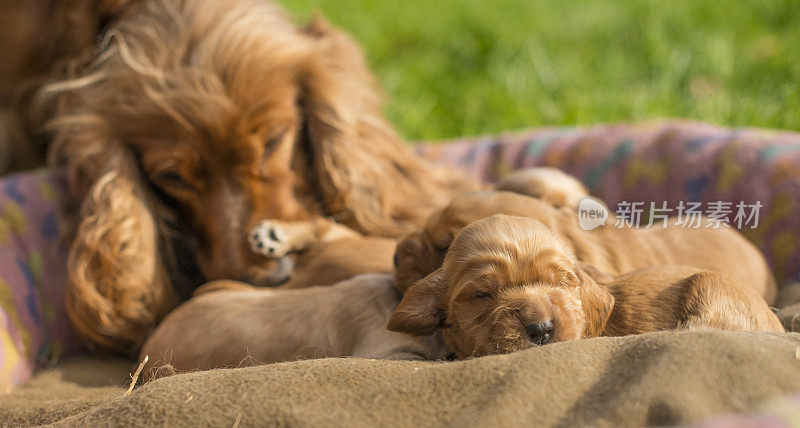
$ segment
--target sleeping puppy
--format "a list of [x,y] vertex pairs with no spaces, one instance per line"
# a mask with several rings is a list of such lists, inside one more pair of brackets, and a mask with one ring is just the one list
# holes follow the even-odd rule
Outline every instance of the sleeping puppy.
[[243,366],[301,359],[350,356],[368,358],[409,359],[437,359],[440,352],[440,340],[434,337],[421,338],[389,331],[385,327],[400,299],[390,274],[364,274],[331,286],[313,287],[300,290],[277,290],[258,288],[234,281],[216,281],[197,289],[196,296],[169,314],[145,343],[140,359],[147,355],[149,359],[143,371],[147,379],[177,372]]
[[593,268],[582,266],[569,246],[551,229],[534,219],[500,215],[474,222],[462,229],[450,247],[441,267],[409,288],[388,324],[389,330],[427,336],[441,329],[445,346],[459,358],[510,352],[544,344],[602,335],[615,336],[686,327],[705,327],[735,330],[756,330],[783,331],[779,321],[755,290],[742,286],[723,274],[687,267],[658,267],[636,271],[611,280]]
[[[536,198],[556,208],[570,208],[577,209],[581,200],[590,197],[589,191],[579,180],[558,169],[550,167],[532,167],[514,171],[505,176],[494,185],[494,189],[498,191],[505,191]],[[397,245],[394,258],[396,284],[401,291],[405,290],[410,284],[432,272],[441,265],[444,257],[444,251],[430,239],[426,239],[425,230],[408,233]],[[598,199],[592,199],[605,208],[604,203]]]
[[732,228],[691,228],[678,226],[674,217],[666,223],[656,222],[648,229],[618,228],[611,224],[587,231],[580,228],[576,209],[558,209],[538,199],[510,192],[494,191],[480,191],[459,195],[446,207],[431,215],[422,230],[408,235],[400,242],[395,255],[397,286],[402,291],[440,266],[445,254],[453,239],[463,227],[475,221],[497,214],[514,215],[538,220],[562,239],[579,260],[608,274],[615,275],[653,266],[688,265],[723,273],[755,290],[769,303],[773,303],[777,292],[774,279],[763,256],[757,248]]

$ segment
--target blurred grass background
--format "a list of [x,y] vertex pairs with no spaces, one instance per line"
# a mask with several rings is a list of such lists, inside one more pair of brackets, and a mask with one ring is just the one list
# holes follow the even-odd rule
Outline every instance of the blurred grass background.
[[404,136],[412,140],[435,139],[499,132],[505,130],[546,125],[565,125],[671,117],[684,117],[731,126],[752,126],[800,130],[800,0],[744,0],[646,1],[586,0],[582,1],[530,0],[442,0],[427,2],[355,0],[280,0],[299,20],[306,20],[316,8],[335,24],[353,35],[365,50],[368,61],[388,94],[386,113]]

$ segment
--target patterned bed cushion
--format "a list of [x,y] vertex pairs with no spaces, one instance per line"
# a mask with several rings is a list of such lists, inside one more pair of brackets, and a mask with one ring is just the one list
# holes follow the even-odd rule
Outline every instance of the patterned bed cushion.
[[[555,128],[534,130],[495,137],[459,140],[440,145],[420,145],[419,152],[437,162],[466,169],[472,176],[491,182],[513,170],[534,166],[550,166],[559,168],[581,179],[593,194],[604,200],[614,212],[639,201],[648,209],[653,202],[658,209],[665,207],[672,212],[660,212],[677,216],[679,206],[688,207],[688,202],[699,202],[703,213],[715,211],[724,214],[728,202],[731,210],[725,217],[732,226],[743,225],[742,232],[764,252],[780,283],[797,280],[800,269],[800,216],[794,214],[800,206],[800,134],[758,129],[732,129],[694,122],[670,121],[633,124],[605,125],[586,128]],[[758,221],[736,221],[739,204],[748,217],[757,213]]]
[[[584,128],[549,128],[504,135],[419,145],[418,152],[438,162],[465,169],[474,177],[490,182],[514,169],[543,165],[558,167],[582,179],[592,192],[606,201],[612,209],[622,202],[663,203],[675,209],[681,201],[709,204],[715,201],[741,203],[752,206],[760,202],[759,225],[756,229],[744,228],[743,232],[765,252],[780,281],[796,280],[800,269],[800,216],[792,215],[800,200],[800,134],[752,129],[728,129],[700,123],[670,121],[638,124],[607,125]],[[25,381],[35,368],[80,349],[70,330],[62,302],[65,277],[65,251],[60,245],[56,210],[58,197],[63,189],[57,176],[43,171],[6,177],[0,181],[0,392]]]
[[66,353],[73,353],[80,349],[72,335],[62,302],[66,268],[65,251],[59,243],[59,231],[57,217],[57,199],[62,187],[58,182],[56,176],[46,171],[38,171],[4,177],[0,182],[0,393],[26,380],[35,368],[47,363]]

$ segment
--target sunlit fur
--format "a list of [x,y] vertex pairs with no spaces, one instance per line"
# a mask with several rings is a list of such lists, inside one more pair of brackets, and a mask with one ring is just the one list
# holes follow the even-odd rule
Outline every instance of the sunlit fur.
[[134,351],[165,312],[204,280],[237,279],[256,285],[278,284],[288,276],[292,263],[267,259],[249,250],[245,233],[264,218],[291,221],[327,216],[368,235],[396,236],[421,223],[431,210],[474,184],[449,170],[436,168],[410,152],[381,114],[380,97],[360,52],[351,39],[318,18],[302,29],[292,24],[276,6],[262,0],[152,0],[112,27],[73,79],[51,84],[40,95],[41,103],[56,101],[59,109],[51,125],[54,141],[50,156],[53,165],[67,167],[69,191],[66,215],[70,251],[67,307],[78,332],[92,345],[113,351]]
[[724,274],[686,266],[659,266],[634,271],[609,280],[601,285],[611,292],[615,300],[614,308],[604,330],[604,335],[617,336],[680,328],[685,329],[709,328],[740,331],[755,330],[785,332],[776,315],[756,291],[743,285]]
[[[448,327],[444,332],[445,344],[462,356],[514,351],[531,346],[524,326],[530,323],[552,321],[557,326],[553,340],[561,341],[579,338],[585,322],[580,310],[579,290],[580,282],[574,259],[565,246],[551,231],[543,227],[522,235],[514,231],[521,225],[514,218],[496,218],[489,222],[476,222],[464,229],[453,243],[443,266],[445,277],[450,286],[443,303],[446,315],[444,321]],[[479,292],[489,293],[489,298],[474,297]]]
[[[580,200],[591,195],[580,181],[560,170],[549,167],[531,167],[510,172],[494,184],[495,189],[511,192],[536,198],[556,208],[568,207],[576,209]],[[398,289],[402,292],[412,283],[438,268],[442,263],[446,249],[449,245],[452,236],[442,238],[425,235],[433,229],[429,225],[421,230],[416,230],[406,235],[398,243],[394,258],[396,282]],[[428,221],[433,222],[438,218],[433,215]]]
[[448,251],[441,268],[409,288],[389,325],[390,329],[425,335],[441,327],[445,345],[460,357],[512,352],[534,346],[525,330],[526,325],[551,321],[555,327],[552,342],[577,339],[585,336],[595,317],[584,310],[594,303],[595,296],[587,294],[601,293],[596,284],[581,272],[571,251],[552,231],[535,220],[499,215],[475,222],[462,229]]
[[683,328],[713,328],[731,330],[747,330],[784,331],[778,319],[755,289],[743,285],[724,274],[686,266],[656,266],[613,277],[577,260],[569,247],[553,230],[530,218],[496,215],[472,223],[461,230],[450,247],[441,267],[406,289],[402,300],[388,324],[390,330],[425,336],[441,330],[447,348],[459,358],[511,352],[541,345],[526,332],[525,325],[552,322],[555,331],[546,344],[598,336],[617,336]]
[[[615,228],[613,218],[605,225],[587,232],[579,226],[577,210],[568,208],[558,209],[538,199],[510,192],[495,191],[465,192],[455,197],[448,206],[433,213],[419,233],[411,238],[423,240],[413,245],[433,249],[442,257],[453,239],[463,227],[474,221],[498,214],[514,215],[538,220],[552,230],[567,243],[579,261],[590,265],[609,275],[616,275],[652,266],[687,265],[718,272],[723,272],[742,284],[753,289],[769,303],[774,302],[778,287],[762,253],[739,232],[732,228],[692,228],[676,225],[676,218],[669,218],[666,225],[659,222],[648,228]],[[437,267],[430,262],[437,258],[426,255],[424,259],[416,260],[412,257],[400,264],[410,273],[396,275],[400,289],[408,288],[408,283],[402,284],[399,280],[414,281],[427,274]],[[408,245],[401,241],[398,248]]]

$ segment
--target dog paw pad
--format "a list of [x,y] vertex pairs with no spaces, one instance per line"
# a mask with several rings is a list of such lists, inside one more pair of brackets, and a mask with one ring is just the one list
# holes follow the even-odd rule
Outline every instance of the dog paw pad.
[[285,255],[290,251],[290,247],[286,239],[286,236],[280,225],[270,221],[262,221],[251,230],[248,237],[248,241],[253,252],[269,257],[281,257]]

